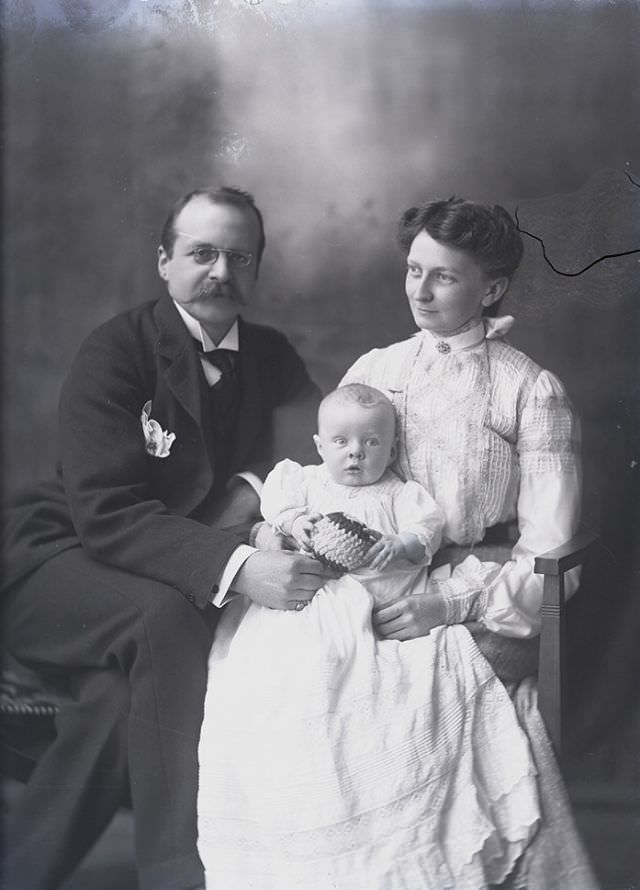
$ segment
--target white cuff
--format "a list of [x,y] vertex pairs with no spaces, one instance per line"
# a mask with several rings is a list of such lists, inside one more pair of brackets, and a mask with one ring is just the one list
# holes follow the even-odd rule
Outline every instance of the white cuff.
[[217,591],[211,601],[213,605],[219,608],[223,606],[234,596],[233,591],[228,597],[227,595],[232,584],[238,572],[248,557],[257,552],[256,548],[250,546],[245,544],[240,544],[233,552],[228,560],[219,582]]
[[487,591],[482,590],[468,591],[461,593],[447,590],[445,594],[446,618],[444,622],[448,625],[458,624],[480,620],[486,610],[488,595]]
[[240,478],[247,482],[253,489],[258,497],[259,499],[262,493],[263,483],[261,479],[255,474],[249,471],[244,471],[235,474],[230,481],[233,482],[233,479]]
[[446,609],[445,624],[449,625],[458,624],[481,619],[486,611],[488,594],[481,584],[473,585],[468,578],[453,575],[445,580],[432,575],[429,582],[431,589],[443,598]]

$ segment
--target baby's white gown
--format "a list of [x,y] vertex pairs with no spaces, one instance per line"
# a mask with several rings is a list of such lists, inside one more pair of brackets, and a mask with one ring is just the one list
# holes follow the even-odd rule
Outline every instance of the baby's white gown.
[[[405,642],[376,639],[371,623],[373,577],[364,572],[329,582],[302,612],[269,610],[238,596],[225,607],[211,652],[204,718],[199,748],[198,845],[209,890],[476,890],[504,881],[537,828],[539,812],[535,775],[528,744],[506,692],[462,625],[436,628],[428,636]],[[323,467],[302,467],[287,460],[276,467],[265,488],[263,507],[267,517],[277,515],[295,487],[301,503],[323,513],[340,509],[384,533],[415,530],[433,503],[422,487],[388,474],[374,486],[344,487],[331,481]],[[407,565],[377,576],[376,597],[424,589],[426,568]]]

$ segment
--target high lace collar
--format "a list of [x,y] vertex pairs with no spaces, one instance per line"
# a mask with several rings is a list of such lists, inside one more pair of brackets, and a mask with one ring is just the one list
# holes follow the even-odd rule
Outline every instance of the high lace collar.
[[426,330],[417,332],[416,336],[422,338],[425,345],[432,350],[442,354],[460,351],[477,345],[485,339],[495,339],[505,336],[513,325],[515,320],[513,316],[508,315],[496,318],[483,318],[469,328],[459,333],[450,336],[434,333]]

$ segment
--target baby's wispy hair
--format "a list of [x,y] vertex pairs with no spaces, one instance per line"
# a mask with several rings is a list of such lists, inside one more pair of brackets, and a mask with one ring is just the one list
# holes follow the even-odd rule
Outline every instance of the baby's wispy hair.
[[334,389],[324,397],[319,408],[319,415],[329,404],[354,404],[366,409],[373,409],[382,406],[392,413],[395,425],[396,419],[395,409],[391,401],[383,392],[369,385],[360,383],[349,383]]

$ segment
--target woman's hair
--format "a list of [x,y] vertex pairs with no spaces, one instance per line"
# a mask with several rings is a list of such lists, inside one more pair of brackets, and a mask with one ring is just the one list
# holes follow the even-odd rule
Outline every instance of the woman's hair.
[[469,252],[491,278],[506,277],[511,278],[518,267],[523,253],[522,240],[512,216],[500,205],[492,206],[465,200],[454,196],[446,200],[436,200],[410,208],[403,214],[399,224],[398,241],[403,250],[408,253],[414,238],[423,230],[437,242]]

